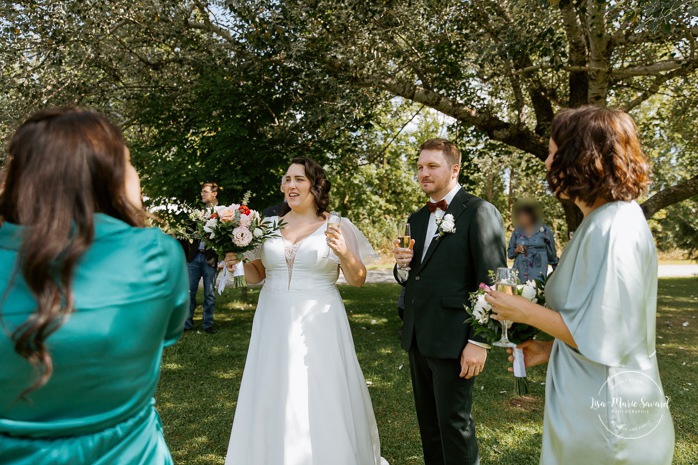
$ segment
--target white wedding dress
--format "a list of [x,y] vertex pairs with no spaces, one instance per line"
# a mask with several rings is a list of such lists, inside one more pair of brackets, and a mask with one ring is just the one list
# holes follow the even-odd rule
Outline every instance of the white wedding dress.
[[[250,344],[239,393],[225,465],[373,465],[388,464],[380,456],[380,445],[377,427],[367,386],[357,359],[345,308],[336,285],[339,274],[338,258],[332,252],[331,259],[324,258],[329,250],[324,238],[325,224],[300,242],[292,245],[280,235],[269,239],[248,258],[263,260],[267,277],[261,292],[253,324]],[[363,234],[348,220],[342,219],[341,229],[350,250],[365,263],[377,256]]]

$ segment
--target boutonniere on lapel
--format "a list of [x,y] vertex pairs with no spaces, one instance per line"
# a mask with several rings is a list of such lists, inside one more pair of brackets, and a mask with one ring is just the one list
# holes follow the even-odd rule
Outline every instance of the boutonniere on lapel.
[[435,235],[435,240],[439,240],[443,235],[448,234],[455,233],[456,231],[454,218],[452,214],[446,214],[439,220],[437,217],[437,231]]

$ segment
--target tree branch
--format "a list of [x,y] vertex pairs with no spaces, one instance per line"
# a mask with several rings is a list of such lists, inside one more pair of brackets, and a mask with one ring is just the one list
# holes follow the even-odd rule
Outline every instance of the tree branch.
[[481,112],[466,105],[454,101],[438,93],[410,83],[403,82],[391,77],[364,76],[355,78],[358,86],[381,89],[415,102],[423,104],[485,132],[490,138],[525,151],[534,155],[542,161],[547,158],[547,142],[543,137],[536,134],[523,125],[515,125],[501,120],[493,115]]
[[[554,116],[551,100],[548,96],[548,90],[539,78],[535,77],[524,81],[524,85],[532,104],[536,120],[535,134],[542,135],[546,133]],[[525,74],[516,73],[518,69],[532,67],[532,60],[528,54],[519,52],[511,60],[511,66],[504,57],[505,71],[513,89],[517,110],[517,125],[522,123],[525,104],[522,92],[522,83],[519,77]],[[502,38],[500,34],[502,27],[498,28],[494,27],[487,14],[477,14],[481,26],[486,30],[493,40],[502,44],[507,43]],[[502,28],[509,33],[516,27],[509,11],[503,5],[492,1],[491,5],[504,24]]]
[[663,60],[649,65],[628,67],[611,71],[611,75],[614,77],[619,78],[650,75],[661,75],[662,72],[669,71],[686,66],[693,62],[685,60]]
[[698,195],[698,175],[680,182],[673,186],[665,189],[655,194],[641,205],[646,218],[650,218],[659,211],[671,205],[692,197]]
[[[238,43],[228,30],[212,23],[208,14],[208,9],[198,0],[193,3],[203,18],[203,23],[191,20],[188,16],[185,19],[186,24],[191,28],[215,33],[231,44],[237,45]],[[192,10],[189,15],[194,11]]]
[[665,74],[657,76],[653,83],[648,88],[635,98],[621,107],[624,111],[628,112],[641,104],[649,98],[659,92],[662,86],[674,78],[689,74],[698,69],[698,60],[687,67],[681,68]]
[[[624,45],[633,45],[647,43],[655,41],[662,41],[666,40],[666,34],[646,31],[641,33],[626,35],[621,32],[623,31],[618,31],[613,37],[611,41],[613,46]],[[698,37],[698,26],[692,26],[686,28],[690,36],[694,37]]]

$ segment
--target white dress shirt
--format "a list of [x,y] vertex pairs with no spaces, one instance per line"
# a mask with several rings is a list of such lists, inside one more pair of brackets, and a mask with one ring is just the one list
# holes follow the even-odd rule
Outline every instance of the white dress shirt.
[[[424,245],[421,259],[423,260],[429,247],[437,232],[437,220],[440,221],[442,219],[446,212],[438,208],[432,213],[430,213]],[[462,187],[457,183],[456,186],[443,197],[447,204],[450,206],[455,196]],[[398,266],[397,271],[398,279],[403,283],[408,279],[409,271],[406,270]],[[487,344],[481,343],[476,341],[469,340],[470,343],[488,349],[491,347]],[[436,203],[437,201],[430,197],[430,201]]]

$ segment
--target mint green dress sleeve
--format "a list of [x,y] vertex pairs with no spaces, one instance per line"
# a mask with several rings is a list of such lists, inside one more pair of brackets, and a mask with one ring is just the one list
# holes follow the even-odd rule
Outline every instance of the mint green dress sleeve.
[[21,274],[14,271],[21,245],[22,227],[6,223],[0,226],[0,292],[7,290],[5,302],[0,309],[6,331],[0,332],[0,387],[0,464],[5,465],[169,465],[173,464],[153,398],[158,383],[163,347],[176,341],[182,331],[187,311],[188,286],[185,261],[181,247],[175,240],[155,229],[135,228],[107,215],[96,214],[94,241],[79,262],[73,277],[75,308],[62,325],[47,340],[55,370],[46,385],[30,393],[28,402],[18,400],[19,394],[31,384],[34,378],[32,366],[15,352],[10,334],[27,320],[35,310],[36,302]]
[[[571,285],[564,290],[555,290],[562,295],[555,297],[564,301],[558,310],[578,346],[578,352],[591,361],[605,365],[645,368],[650,364],[647,355],[654,352],[654,338],[647,337],[649,327],[653,335],[656,313],[656,305],[650,303],[656,300],[656,286],[648,285],[648,281],[656,282],[657,264],[652,237],[644,229],[589,227],[570,247],[565,268],[557,271],[556,280],[567,280]],[[623,219],[620,213],[615,221],[622,223]]]
[[573,336],[577,349],[558,339],[554,341],[547,370],[541,465],[631,464],[636,465],[670,465],[673,457],[674,431],[671,417],[660,379],[655,348],[655,331],[657,292],[657,257],[652,235],[640,207],[634,202],[611,202],[595,210],[586,217],[563,252],[559,265],[548,281],[545,289],[547,306],[559,313]]

